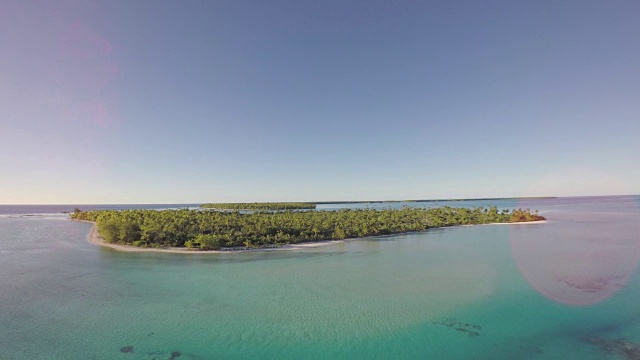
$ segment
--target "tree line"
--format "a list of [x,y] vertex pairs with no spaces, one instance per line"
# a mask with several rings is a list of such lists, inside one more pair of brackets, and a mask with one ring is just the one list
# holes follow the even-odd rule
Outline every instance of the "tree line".
[[209,203],[200,205],[201,208],[206,208],[224,210],[301,210],[316,209],[316,203],[298,202],[270,202],[272,203],[265,202],[261,203],[255,202],[257,203]]
[[183,247],[201,249],[214,249],[241,247],[257,248],[267,246],[392,234],[425,230],[430,228],[472,224],[503,223],[544,220],[536,211],[518,209],[498,211],[496,207],[471,209],[446,207],[428,208],[404,207],[400,209],[375,210],[371,209],[344,209],[336,211],[257,211],[252,213],[191,210],[187,209],[171,210],[117,210],[75,211],[69,215],[73,219],[95,221],[100,233],[106,242],[145,247]]

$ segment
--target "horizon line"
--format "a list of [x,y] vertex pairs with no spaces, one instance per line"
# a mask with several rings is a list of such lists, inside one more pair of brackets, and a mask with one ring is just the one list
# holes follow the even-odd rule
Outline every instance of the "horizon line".
[[469,201],[500,200],[538,200],[547,199],[570,198],[583,198],[606,197],[640,196],[640,194],[611,194],[609,195],[588,195],[566,196],[532,196],[510,197],[494,197],[472,198],[451,198],[429,199],[379,200],[346,200],[324,201],[242,201],[232,202],[228,201],[220,202],[192,202],[170,203],[166,202],[152,203],[43,203],[37,204],[33,203],[15,204],[0,204],[0,206],[55,206],[78,205],[78,206],[87,205],[197,205],[212,203],[270,203],[277,202],[302,203],[325,204],[370,203],[399,202],[423,202],[446,201]]

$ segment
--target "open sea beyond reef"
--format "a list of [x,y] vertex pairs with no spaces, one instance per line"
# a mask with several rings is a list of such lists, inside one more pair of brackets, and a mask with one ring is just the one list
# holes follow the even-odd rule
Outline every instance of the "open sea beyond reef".
[[325,204],[318,209],[417,206],[490,206],[538,209],[549,221],[541,224],[469,226],[427,230],[419,233],[369,238],[299,250],[214,254],[131,253],[95,246],[86,240],[92,224],[70,221],[62,211],[114,208],[172,208],[196,205],[51,206],[0,206],[0,359],[320,359],[617,359],[640,359],[640,275],[637,268],[640,255],[640,196],[619,196],[522,200],[463,201],[430,203]]

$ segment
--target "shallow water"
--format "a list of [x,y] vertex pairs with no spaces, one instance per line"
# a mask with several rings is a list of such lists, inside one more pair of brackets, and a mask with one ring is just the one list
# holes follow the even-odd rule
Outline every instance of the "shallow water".
[[518,207],[537,209],[550,220],[545,224],[491,225],[435,229],[420,233],[372,238],[314,248],[273,252],[194,255],[147,253],[124,253],[92,245],[85,240],[91,224],[68,221],[64,215],[34,208],[17,216],[2,206],[0,221],[0,359],[108,359],[389,358],[488,359],[505,358],[566,359],[637,358],[640,354],[640,278],[637,265],[640,254],[640,196],[554,199],[520,202],[516,200],[444,203],[438,205]]

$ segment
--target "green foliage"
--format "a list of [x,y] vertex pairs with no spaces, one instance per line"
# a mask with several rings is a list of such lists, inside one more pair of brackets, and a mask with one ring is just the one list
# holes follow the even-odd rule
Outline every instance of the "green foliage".
[[[136,241],[140,244],[145,244],[146,242],[140,240],[145,240],[140,238],[140,231],[138,223],[134,220],[114,217],[98,222],[98,230],[107,243],[116,243],[131,244]],[[72,213],[70,217],[77,218],[73,215],[78,213]]]
[[533,221],[544,220],[545,218],[539,215],[537,209],[532,213],[529,208],[525,210],[519,209],[512,211],[510,217],[510,222],[528,222]]
[[[109,219],[105,221],[98,222],[98,230],[99,232],[107,243],[114,243],[119,241],[119,223],[117,219]],[[72,217],[73,219],[73,214]]]
[[118,227],[119,233],[119,241],[125,244],[132,243],[140,239],[140,228],[138,223],[134,220],[124,220],[120,222]]
[[204,249],[216,249],[232,247],[262,247],[270,245],[382,235],[425,230],[429,228],[471,224],[544,220],[536,213],[529,210],[499,211],[496,207],[486,208],[454,208],[448,207],[428,208],[404,207],[400,209],[388,209],[382,210],[366,209],[330,211],[292,211],[243,213],[239,211],[227,212],[191,210],[129,210],[115,211],[111,210],[76,212],[69,214],[72,219],[96,221],[101,234],[106,241],[146,247],[182,247]]
[[199,234],[192,240],[194,244],[198,245],[200,249],[207,250],[219,250],[221,247],[220,242],[221,244],[221,236],[214,234]]
[[340,228],[341,227],[336,227],[333,233],[332,234],[332,238],[340,240],[345,239],[347,235],[346,235],[345,231]]
[[211,203],[200,205],[201,208],[207,208],[225,210],[292,210],[315,209],[316,207],[315,203],[295,202],[277,202],[275,203]]

